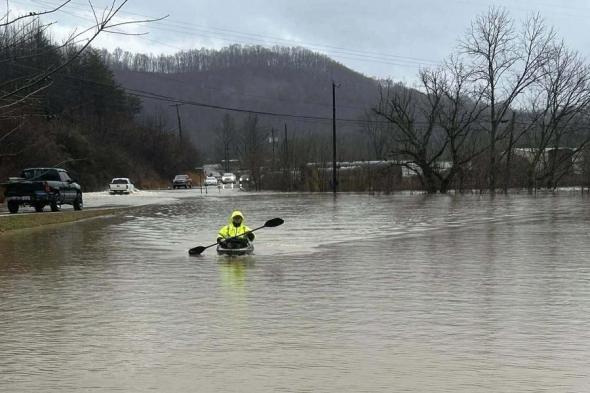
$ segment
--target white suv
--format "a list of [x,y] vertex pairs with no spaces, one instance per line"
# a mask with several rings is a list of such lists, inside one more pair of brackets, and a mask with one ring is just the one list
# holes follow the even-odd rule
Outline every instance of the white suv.
[[205,187],[206,186],[210,186],[210,185],[214,186],[218,185],[218,183],[217,178],[216,178],[212,176],[207,176],[204,182]]
[[232,173],[224,173],[221,179],[222,183],[226,184],[231,183],[236,183],[236,175]]

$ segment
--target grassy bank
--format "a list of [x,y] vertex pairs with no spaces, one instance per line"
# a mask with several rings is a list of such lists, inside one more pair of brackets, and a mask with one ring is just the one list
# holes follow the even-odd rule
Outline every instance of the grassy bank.
[[65,211],[54,213],[41,213],[19,214],[0,216],[0,234],[10,231],[34,228],[49,225],[73,222],[108,215],[119,214],[127,210],[123,208],[109,208],[107,209],[96,209],[77,211]]

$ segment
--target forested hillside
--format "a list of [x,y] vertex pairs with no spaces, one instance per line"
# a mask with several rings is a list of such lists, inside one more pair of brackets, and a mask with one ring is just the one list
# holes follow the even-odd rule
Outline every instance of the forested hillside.
[[[174,100],[187,102],[180,108],[181,126],[183,131],[209,159],[219,158],[220,141],[218,137],[223,118],[226,114],[232,116],[238,125],[242,123],[248,114],[244,112],[210,108],[199,104],[279,114],[276,116],[258,114],[258,125],[264,134],[270,136],[273,128],[277,138],[283,139],[285,124],[291,137],[297,138],[312,137],[327,139],[331,135],[332,99],[332,81],[340,86],[336,89],[337,117],[345,119],[357,119],[377,103],[378,97],[378,82],[351,70],[323,55],[301,48],[265,48],[257,46],[249,47],[234,45],[218,51],[205,49],[182,52],[168,56],[150,56],[143,54],[134,54],[117,50],[112,53],[102,52],[103,58],[113,71],[117,80],[125,87],[141,95],[144,109],[144,116],[149,117],[156,115],[160,120],[164,118],[167,128],[175,130],[179,127]],[[342,143],[341,159],[367,157],[365,145]],[[358,137],[362,127],[353,122],[341,122],[339,126],[339,134],[345,139]]]

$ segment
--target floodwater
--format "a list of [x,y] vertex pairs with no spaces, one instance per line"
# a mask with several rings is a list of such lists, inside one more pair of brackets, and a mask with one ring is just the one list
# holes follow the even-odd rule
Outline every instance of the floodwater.
[[[399,392],[590,392],[590,198],[576,194],[533,196],[483,196],[367,195],[251,194],[195,196],[172,204],[140,207],[125,217],[111,217],[0,236],[0,392]],[[199,257],[188,257],[187,248],[214,243],[215,234],[234,208],[244,211],[248,225],[256,228],[272,217],[283,217],[285,225],[257,230],[256,254],[239,258],[219,257],[211,247]]]

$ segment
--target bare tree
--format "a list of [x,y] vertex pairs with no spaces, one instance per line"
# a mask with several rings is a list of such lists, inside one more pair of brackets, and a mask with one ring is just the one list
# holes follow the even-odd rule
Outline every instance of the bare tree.
[[472,74],[458,58],[452,56],[444,65],[434,70],[423,70],[420,75],[424,85],[431,86],[427,90],[428,94],[440,96],[435,100],[441,102],[437,120],[445,134],[447,150],[445,154],[450,160],[450,167],[435,172],[440,182],[440,193],[446,193],[450,185],[457,175],[463,175],[469,163],[486,149],[482,147],[475,132],[478,130],[482,115],[487,109],[486,105],[482,104],[483,92],[471,84]]
[[[571,168],[572,160],[583,151],[585,147],[590,141],[590,136],[588,132],[580,133],[587,125],[585,115],[590,108],[590,68],[586,65],[577,52],[567,49],[562,42],[551,48],[548,60],[544,65],[542,76],[535,85],[535,92],[530,101],[531,111],[537,115],[534,124],[535,128],[528,135],[529,144],[534,147],[529,153],[529,161],[527,173],[528,182],[527,187],[532,191],[538,181],[546,181],[548,187],[556,187],[557,181],[561,176]],[[568,143],[575,143],[570,154],[560,154],[559,150]],[[553,153],[547,153],[551,149]]]
[[464,53],[471,59],[475,81],[479,82],[481,88],[484,93],[485,103],[489,108],[489,120],[487,124],[489,135],[489,191],[495,192],[497,184],[498,143],[504,141],[509,134],[507,114],[510,108],[524,91],[543,75],[543,67],[547,61],[547,52],[556,36],[552,29],[547,29],[543,20],[538,14],[528,18],[520,29],[516,29],[506,10],[491,8],[487,13],[476,18],[461,45]]
[[416,173],[427,192],[435,194],[438,189],[437,161],[445,151],[448,141],[440,132],[436,132],[437,121],[441,105],[442,94],[440,92],[441,86],[438,78],[432,79],[425,73],[421,73],[422,84],[426,91],[426,95],[415,90],[407,88],[401,84],[394,85],[390,82],[380,86],[380,100],[378,105],[374,110],[375,114],[391,123],[393,145],[391,153],[400,163]]

